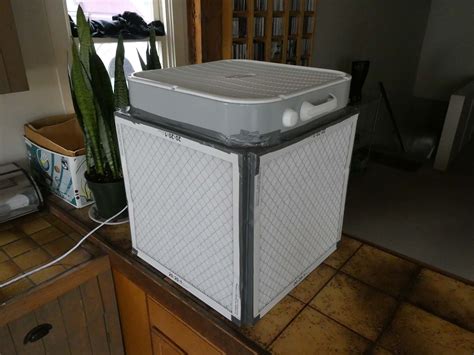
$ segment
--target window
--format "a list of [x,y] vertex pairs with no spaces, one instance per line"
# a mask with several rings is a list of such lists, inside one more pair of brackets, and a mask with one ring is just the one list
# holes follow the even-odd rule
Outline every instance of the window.
[[[56,79],[59,83],[64,112],[73,112],[73,108],[70,93],[67,71],[67,66],[71,59],[70,50],[70,36],[69,21],[67,17],[68,10],[72,11],[70,16],[75,20],[78,3],[85,4],[85,8],[89,3],[109,4],[112,8],[108,7],[106,11],[98,10],[93,7],[89,7],[89,11],[95,16],[105,16],[110,20],[112,15],[116,15],[125,11],[136,10],[144,19],[148,23],[155,19],[159,19],[164,23],[166,36],[157,38],[157,46],[163,68],[189,64],[188,55],[187,15],[186,8],[186,0],[58,0],[45,0],[44,4],[50,29],[51,39],[53,45],[57,75]],[[136,53],[136,48],[143,54],[146,47],[147,40],[129,41],[125,43],[126,56],[131,64],[132,70],[141,70],[141,66],[137,65],[138,57]],[[107,38],[94,38],[96,47],[101,47],[100,51],[106,64],[110,65],[110,60],[115,54],[115,39]],[[126,72],[130,72],[129,66]]]
[[[159,11],[155,11],[160,4],[160,0],[66,0],[67,12],[76,23],[76,19],[78,4],[82,7],[87,18],[98,20],[112,21],[112,16],[122,13],[126,11],[137,12],[147,24],[156,19],[162,20],[159,15]],[[126,76],[142,69],[138,58],[137,50],[144,59],[148,41],[148,38],[144,39],[124,40],[125,56],[125,61],[124,68]],[[112,80],[114,77],[114,66],[116,46],[116,38],[95,37],[94,41],[97,54],[100,56],[106,67]],[[165,43],[164,37],[157,37],[157,48],[163,67],[170,66],[169,59],[165,57],[166,52],[163,47]]]

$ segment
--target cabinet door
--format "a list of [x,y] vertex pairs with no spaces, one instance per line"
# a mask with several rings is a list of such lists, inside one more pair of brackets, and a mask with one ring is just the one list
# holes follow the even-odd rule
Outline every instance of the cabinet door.
[[[181,319],[172,313],[158,302],[150,297],[148,297],[148,305],[150,321],[150,325],[162,336],[159,341],[163,342],[162,338],[167,340],[166,346],[175,344],[177,347],[172,349],[182,352],[172,352],[169,354],[182,354],[184,353],[209,355],[216,354],[223,354],[223,352],[208,341]],[[162,354],[160,353],[155,350],[155,354]]]
[[161,332],[155,327],[152,328],[152,333],[153,355],[182,355],[186,354],[181,348],[165,335]]
[[122,328],[124,343],[127,354],[151,355],[152,351],[150,329],[147,310],[146,295],[144,291],[118,271],[114,270],[113,273],[118,304]]

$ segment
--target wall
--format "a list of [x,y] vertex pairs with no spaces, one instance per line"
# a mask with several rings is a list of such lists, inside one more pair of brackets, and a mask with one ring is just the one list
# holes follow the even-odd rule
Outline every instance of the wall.
[[313,56],[313,64],[317,66],[340,69],[350,72],[352,60],[361,59],[370,59],[371,65],[366,85],[371,88],[376,87],[378,81],[383,81],[388,90],[400,93],[411,93],[416,76],[417,66],[430,6],[430,0],[421,0],[415,1],[405,0],[391,1],[367,0],[319,0],[317,7],[317,18],[315,42]]
[[418,97],[437,100],[448,100],[451,93],[463,86],[470,80],[474,80],[474,0],[432,0],[431,8],[421,53],[414,93]]
[[[418,63],[430,7],[430,0],[419,0],[415,1],[405,0],[318,0],[317,11],[315,41],[313,47],[313,66],[331,68],[351,72],[351,61],[361,59],[367,59],[371,61],[368,75],[363,92],[377,94],[379,80],[384,83],[397,118],[400,122],[401,129],[409,134],[413,131],[413,125],[417,125],[412,118],[411,113],[413,104],[412,99],[412,92],[416,77]],[[391,134],[393,129],[387,116],[387,112],[383,108],[378,125],[384,137]]]
[[17,29],[26,70],[30,90],[26,92],[0,95],[0,164],[12,161],[22,160],[26,158],[26,152],[22,135],[24,123],[42,117],[65,113],[66,109],[63,103],[61,88],[59,81],[60,76],[57,69],[55,56],[48,21],[44,4],[44,0],[17,1],[11,0]]

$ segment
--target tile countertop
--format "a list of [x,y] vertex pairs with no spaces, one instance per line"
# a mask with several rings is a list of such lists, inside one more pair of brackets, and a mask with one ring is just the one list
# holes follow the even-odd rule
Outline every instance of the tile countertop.
[[[47,212],[39,212],[0,224],[0,283],[33,269],[52,260],[72,247],[78,239],[79,234],[60,220]],[[59,263],[0,289],[0,304],[4,304],[16,297],[40,285],[93,258],[98,251],[89,245],[80,247]]]
[[[209,323],[238,338],[258,351],[286,354],[297,353],[325,353],[329,352],[358,353],[368,352],[377,353],[474,353],[474,287],[460,281],[436,272],[416,263],[391,254],[343,235],[339,248],[254,326],[240,328],[226,319],[131,253],[130,231],[128,224],[116,226],[105,226],[91,238],[91,242],[109,254],[112,267],[126,267],[133,272],[129,276],[146,287],[150,296],[161,290],[166,290],[170,304],[184,303],[199,315],[196,321]],[[49,217],[53,226],[68,228],[61,220],[65,221],[83,235],[97,225],[88,219],[88,208],[75,209],[52,195],[47,200],[51,213],[56,216],[44,217],[47,223]],[[32,239],[39,243],[48,238],[49,232]],[[66,234],[76,240],[78,234],[70,230]],[[179,305],[175,310],[180,311]]]

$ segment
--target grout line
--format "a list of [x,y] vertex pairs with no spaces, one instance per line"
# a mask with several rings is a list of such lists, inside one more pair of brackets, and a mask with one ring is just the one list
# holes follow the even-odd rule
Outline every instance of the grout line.
[[[412,291],[418,277],[421,272],[425,267],[421,265],[414,263],[416,267],[411,273],[410,279],[409,279],[404,287],[403,285],[398,295],[394,296],[385,290],[376,286],[370,284],[362,280],[357,277],[346,272],[342,270],[343,266],[338,270],[336,274],[340,272],[349,277],[356,280],[361,283],[386,295],[396,300],[397,302],[406,303],[418,308],[426,312],[447,322],[457,326],[468,331],[473,332],[461,324],[456,320],[451,320],[441,315],[436,314],[436,313],[420,304],[415,303],[409,300],[409,296],[411,291]],[[374,248],[379,249],[375,245]],[[409,287],[409,289],[405,289]]]
[[337,269],[327,264],[324,264],[324,260],[319,266],[323,264],[335,270],[336,271],[313,296],[308,302],[303,302],[295,297],[288,294],[291,298],[295,299],[304,304],[304,306],[296,314],[286,325],[271,341],[265,348],[269,348],[280,336],[293,322],[308,306],[314,309],[314,308],[310,306],[310,302],[320,293],[335,276],[339,271],[348,261],[348,260],[352,258],[358,250],[362,247],[363,243],[358,247],[356,249],[341,266]]
[[[372,289],[398,301],[400,299],[402,292],[400,291],[398,295],[395,296],[391,294],[385,290],[378,287],[370,284],[363,280],[361,280],[355,276],[348,273],[342,270],[340,270],[339,272],[350,278],[355,280]],[[405,286],[410,284],[413,276],[411,276],[409,280],[407,282]],[[412,275],[417,274],[418,270],[415,270],[411,272]]]
[[312,310],[317,312],[326,317],[332,321],[343,327],[362,338],[368,341],[371,345],[375,345],[375,341],[370,339],[363,335],[352,329],[346,325],[335,319],[312,306],[310,304],[309,306]]
[[374,342],[374,347],[379,344],[379,342],[382,336],[389,328],[393,322],[397,313],[401,306],[405,301],[415,285],[417,281],[418,277],[421,272],[422,268],[418,264],[418,270],[414,271],[410,280],[405,287],[401,289],[400,296],[397,300],[397,304],[392,313],[387,319],[385,323],[377,337]]

